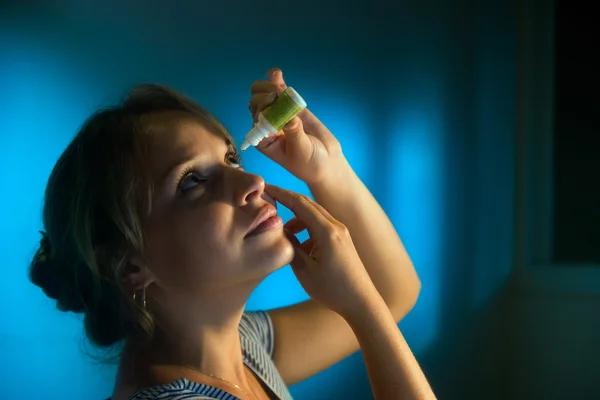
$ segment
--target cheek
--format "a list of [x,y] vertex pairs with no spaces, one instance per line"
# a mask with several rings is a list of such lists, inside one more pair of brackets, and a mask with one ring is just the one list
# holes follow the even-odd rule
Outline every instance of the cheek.
[[223,267],[234,262],[236,253],[232,236],[232,224],[228,211],[213,207],[211,208],[183,213],[171,214],[155,227],[148,242],[148,258],[159,280],[167,282],[184,281],[203,279],[210,280],[217,279],[222,273]]

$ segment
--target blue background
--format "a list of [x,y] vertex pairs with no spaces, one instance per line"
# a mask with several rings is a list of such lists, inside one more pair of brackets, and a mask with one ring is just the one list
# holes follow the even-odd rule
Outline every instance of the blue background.
[[[495,308],[512,268],[516,94],[516,11],[513,2],[425,1],[341,1],[329,0],[294,2],[252,1],[175,2],[130,0],[126,2],[109,0],[100,2],[63,1],[61,7],[40,0],[0,8],[0,258],[3,274],[0,283],[0,378],[3,399],[15,399],[33,383],[37,389],[26,398],[52,399],[101,398],[111,393],[115,368],[85,342],[80,317],[58,312],[51,301],[27,280],[27,266],[38,245],[44,187],[53,165],[84,120],[99,107],[114,103],[135,83],[154,82],[169,85],[193,97],[221,119],[239,143],[252,124],[248,115],[249,85],[273,66],[283,69],[287,83],[300,91],[312,110],[340,139],[348,159],[389,215],[400,234],[424,284],[417,307],[399,324],[440,398],[491,398],[490,391],[502,391],[504,378],[498,366],[504,357],[498,332],[501,318]],[[361,354],[357,355],[290,389],[296,399],[370,399],[371,393]],[[269,277],[249,300],[248,309],[265,309],[307,299],[288,266]],[[307,194],[307,187],[260,154],[250,149],[244,155],[246,169],[261,174],[268,181]]]

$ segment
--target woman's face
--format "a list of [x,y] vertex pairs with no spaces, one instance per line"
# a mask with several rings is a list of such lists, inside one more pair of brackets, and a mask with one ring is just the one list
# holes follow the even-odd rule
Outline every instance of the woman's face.
[[264,180],[259,176],[246,172],[236,164],[234,149],[229,147],[224,139],[210,132],[199,123],[186,119],[180,119],[162,125],[150,136],[151,174],[155,183],[152,211],[144,227],[147,248],[143,263],[153,276],[153,283],[167,293],[171,292],[180,294],[216,291],[242,283],[257,283],[271,272],[289,263],[293,257],[293,247],[284,235],[280,223],[265,231],[248,235],[259,214],[273,210],[275,203],[264,191]]

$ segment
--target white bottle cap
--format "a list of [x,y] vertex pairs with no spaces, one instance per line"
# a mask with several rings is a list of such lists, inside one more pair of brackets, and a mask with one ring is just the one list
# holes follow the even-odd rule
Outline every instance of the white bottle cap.
[[303,98],[291,87],[287,87],[286,91],[292,100],[302,109],[306,108],[307,104]]
[[278,133],[275,129],[264,117],[261,112],[259,115],[258,121],[250,131],[245,136],[246,140],[242,144],[240,148],[243,152],[249,147],[258,145],[262,140],[271,134]]

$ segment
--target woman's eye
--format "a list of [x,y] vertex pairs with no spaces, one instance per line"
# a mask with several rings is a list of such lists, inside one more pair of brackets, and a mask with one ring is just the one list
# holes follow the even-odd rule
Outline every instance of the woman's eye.
[[239,157],[233,156],[233,155],[228,157],[228,162],[231,167],[236,168],[241,168],[241,165]]
[[197,186],[205,182],[207,180],[196,174],[198,173],[191,172],[182,179],[179,186],[182,193]]

